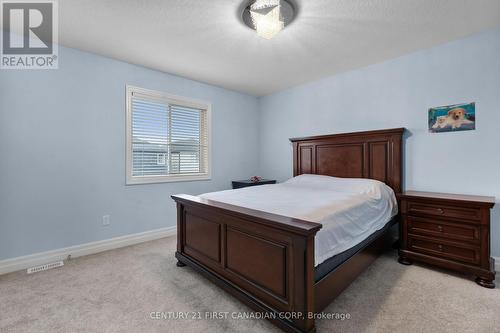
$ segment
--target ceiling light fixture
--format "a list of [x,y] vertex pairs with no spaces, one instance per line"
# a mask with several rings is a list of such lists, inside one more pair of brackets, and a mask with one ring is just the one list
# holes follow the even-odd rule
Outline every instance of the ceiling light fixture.
[[242,16],[243,21],[246,25],[255,30],[259,36],[267,39],[271,39],[287,25],[292,21],[295,15],[295,10],[293,5],[287,0],[252,0],[243,11]]

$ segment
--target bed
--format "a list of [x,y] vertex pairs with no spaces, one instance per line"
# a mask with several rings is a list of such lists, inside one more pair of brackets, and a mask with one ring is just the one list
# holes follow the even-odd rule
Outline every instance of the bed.
[[[319,214],[310,207],[326,207],[321,198],[334,195],[325,189],[312,186],[310,182],[326,183],[314,175],[342,177],[334,181],[345,181],[348,190],[356,180],[348,178],[363,178],[376,180],[385,184],[396,194],[401,193],[402,165],[401,161],[403,128],[289,139],[293,146],[293,178],[284,184],[263,186],[247,189],[209,193],[201,196],[179,195],[171,196],[177,202],[177,252],[178,266],[188,265],[196,270],[255,310],[265,313],[265,317],[284,330],[291,332],[314,332],[315,314],[320,312],[392,243],[388,228],[398,220],[394,209],[389,209],[373,223],[369,223],[362,237],[349,244],[325,232],[337,223],[329,223],[345,217],[345,209]],[[349,193],[335,201],[337,205],[353,207],[362,210],[363,201]],[[348,217],[343,225],[349,230]],[[364,216],[360,219],[373,218],[373,214]]]

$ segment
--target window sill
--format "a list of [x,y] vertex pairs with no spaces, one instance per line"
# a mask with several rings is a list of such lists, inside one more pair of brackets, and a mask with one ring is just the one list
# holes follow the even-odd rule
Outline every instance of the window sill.
[[210,180],[212,175],[206,174],[202,175],[187,175],[165,176],[138,176],[127,178],[126,185],[133,185],[150,184],[161,183],[180,182],[203,181]]

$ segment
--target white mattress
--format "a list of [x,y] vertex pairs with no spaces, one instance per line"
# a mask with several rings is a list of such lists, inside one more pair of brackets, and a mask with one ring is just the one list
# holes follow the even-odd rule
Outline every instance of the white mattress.
[[319,223],[324,225],[317,234],[315,242],[315,266],[319,265],[327,259],[336,255],[360,243],[373,233],[382,228],[391,218],[397,214],[397,203],[393,190],[382,182],[366,179],[339,178],[315,175],[300,175],[280,184],[255,186],[239,189],[207,193],[199,196],[212,200],[253,209]]

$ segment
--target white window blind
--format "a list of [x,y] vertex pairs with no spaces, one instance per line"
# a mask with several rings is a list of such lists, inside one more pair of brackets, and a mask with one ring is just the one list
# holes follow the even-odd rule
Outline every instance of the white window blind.
[[173,98],[159,93],[137,88],[128,88],[128,95],[128,153],[128,183],[159,182],[163,181],[205,179],[209,178],[209,106],[177,97]]

